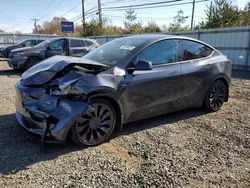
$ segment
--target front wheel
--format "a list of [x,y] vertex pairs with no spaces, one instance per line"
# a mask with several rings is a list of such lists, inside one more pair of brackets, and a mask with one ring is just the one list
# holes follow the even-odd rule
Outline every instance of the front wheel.
[[109,138],[113,131],[115,127],[116,121],[116,114],[114,109],[112,105],[108,101],[100,99],[95,99],[89,102],[90,105],[93,109],[93,111],[89,112],[86,113],[81,116],[72,127],[72,139],[76,144],[83,145],[92,146],[100,144],[104,142]]
[[227,93],[227,87],[224,82],[220,80],[216,80],[209,89],[205,99],[205,106],[208,110],[213,111],[218,111],[222,106],[225,100]]
[[33,66],[41,61],[39,58],[35,57],[32,57],[28,59],[25,65],[25,68],[26,70]]

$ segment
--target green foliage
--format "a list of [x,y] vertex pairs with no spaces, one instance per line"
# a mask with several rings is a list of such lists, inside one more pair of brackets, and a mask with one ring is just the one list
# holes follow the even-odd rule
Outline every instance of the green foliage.
[[[85,31],[84,36],[91,36],[102,35],[104,32],[104,30],[101,26],[100,28],[99,21],[97,18],[93,18],[92,20],[91,18],[91,21],[85,24]],[[103,27],[105,24],[105,20],[103,20]]]
[[149,22],[148,22],[146,26],[144,28],[144,32],[147,33],[154,33],[161,32],[161,30],[159,26],[153,21]]
[[187,17],[183,16],[183,12],[181,9],[179,12],[178,10],[176,17],[175,15],[173,23],[170,23],[169,26],[168,30],[171,32],[174,32],[186,30],[188,29],[188,26],[183,27],[182,25],[185,24],[186,20]]
[[[38,25],[37,28],[37,33],[40,34],[55,34],[60,35],[61,33],[61,21],[67,21],[67,19],[63,17],[54,17],[50,22],[48,21],[44,22],[43,25]],[[33,32],[34,33],[35,33],[34,29]]]
[[133,9],[132,11],[131,7],[127,12],[126,10],[125,16],[125,20],[123,22],[125,27],[124,32],[126,34],[139,33],[143,31],[142,24],[142,22],[138,22],[136,21],[137,17],[137,15]]
[[205,21],[200,22],[199,27],[207,29],[208,28],[217,28],[226,27],[241,26],[245,26],[250,25],[250,3],[248,2],[243,10],[240,10],[233,2],[226,0],[214,0],[208,7],[207,5],[206,15],[207,17]]

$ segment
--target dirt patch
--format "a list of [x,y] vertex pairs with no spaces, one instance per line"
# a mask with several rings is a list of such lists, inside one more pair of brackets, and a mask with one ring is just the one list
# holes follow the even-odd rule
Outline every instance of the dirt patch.
[[126,149],[120,146],[119,143],[118,143],[114,141],[110,141],[110,143],[106,143],[99,146],[101,150],[102,150],[108,154],[125,162],[126,168],[130,173],[135,173],[138,169],[140,162],[140,161],[134,154],[130,152]]

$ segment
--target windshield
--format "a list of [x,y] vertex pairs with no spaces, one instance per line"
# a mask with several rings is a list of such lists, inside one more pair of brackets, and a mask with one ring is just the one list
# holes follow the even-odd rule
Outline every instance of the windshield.
[[126,38],[122,38],[114,40],[104,44],[85,55],[82,59],[86,59],[94,61],[100,63],[112,66],[113,65],[114,65],[124,58],[126,56],[132,51],[139,46],[145,43],[145,40],[142,40],[138,38],[133,38],[127,37],[129,38],[124,37]]
[[35,47],[44,47],[51,42],[55,40],[56,39],[48,39],[36,45]]

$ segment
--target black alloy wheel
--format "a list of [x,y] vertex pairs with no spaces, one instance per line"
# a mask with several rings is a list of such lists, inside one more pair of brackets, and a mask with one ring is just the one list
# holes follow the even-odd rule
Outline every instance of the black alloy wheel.
[[227,92],[227,87],[223,81],[219,80],[218,80],[214,82],[210,88],[209,92],[207,94],[205,104],[207,108],[208,109],[212,111],[216,111],[220,109],[222,106],[225,100]]
[[29,58],[25,65],[25,68],[26,70],[35,65],[41,61],[39,58],[35,57],[30,57],[32,58]]
[[110,103],[105,100],[98,99],[90,102],[90,106],[93,108],[93,111],[84,114],[78,119],[73,127],[72,134],[72,138],[77,144],[91,146],[97,145],[105,141],[109,138],[113,131],[115,126],[116,120],[116,115],[115,111],[113,107]]

